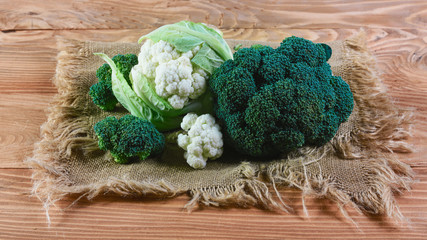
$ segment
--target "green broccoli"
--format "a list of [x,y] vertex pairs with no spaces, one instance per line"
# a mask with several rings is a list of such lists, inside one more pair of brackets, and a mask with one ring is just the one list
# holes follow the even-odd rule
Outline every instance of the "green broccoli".
[[119,119],[115,117],[109,116],[95,124],[94,127],[95,132],[98,138],[98,144],[101,150],[109,150],[114,159],[118,163],[127,163],[130,157],[138,157],[142,160],[146,159],[149,155],[154,156],[159,154],[163,151],[165,144],[165,136],[158,131],[151,122],[131,115],[126,115]]
[[286,154],[303,146],[321,146],[333,138],[340,124],[346,121],[353,109],[353,96],[349,86],[341,77],[333,76],[330,66],[327,62],[331,55],[331,48],[325,44],[316,44],[303,38],[291,37],[284,40],[278,48],[274,49],[267,46],[256,45],[250,48],[244,48],[237,51],[234,55],[234,60],[228,60],[215,71],[209,81],[210,88],[215,102],[215,113],[223,129],[225,142],[240,152],[257,157],[272,157],[281,154]]
[[[113,93],[112,86],[111,76],[112,72],[111,68],[108,64],[104,64],[96,70],[96,75],[99,81],[90,87],[89,95],[92,97],[94,103],[99,107],[104,110],[109,111],[113,110],[118,102],[116,98]],[[131,86],[129,75],[131,70],[134,65],[138,64],[138,57],[133,54],[128,54],[124,55],[118,54],[112,58],[116,65],[119,70],[123,73],[126,80],[129,84]]]

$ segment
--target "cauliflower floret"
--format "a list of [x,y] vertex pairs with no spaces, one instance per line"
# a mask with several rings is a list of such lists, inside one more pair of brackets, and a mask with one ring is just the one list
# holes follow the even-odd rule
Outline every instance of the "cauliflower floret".
[[171,45],[167,42],[163,41],[162,40],[156,43],[149,39],[141,46],[140,54],[138,56],[138,60],[140,68],[145,76],[149,78],[154,78],[155,76],[157,66],[162,63],[166,63],[174,59],[177,59],[181,54]]
[[148,38],[142,46],[138,59],[139,63],[135,70],[140,71],[148,78],[154,79],[156,93],[163,98],[167,99],[174,109],[180,109],[184,107],[190,99],[195,99],[202,95],[206,90],[206,81],[209,75],[202,69],[192,65],[191,60],[200,49],[200,45],[187,52],[183,53],[176,50],[174,46],[167,42],[162,40],[155,43]]
[[188,133],[186,134],[178,134],[178,145],[187,152],[183,156],[187,159],[187,163],[192,167],[197,169],[206,167],[206,161],[209,159],[213,160],[219,158],[223,152],[223,145],[222,134],[219,125],[215,123],[214,117],[209,114],[205,114],[198,117],[195,113],[188,113],[183,119],[180,127]]
[[189,98],[192,99],[196,99],[206,91],[206,80],[208,77],[206,72],[199,68],[195,70],[194,69],[192,76],[193,80],[192,84],[192,88],[194,89],[193,93],[189,95]]

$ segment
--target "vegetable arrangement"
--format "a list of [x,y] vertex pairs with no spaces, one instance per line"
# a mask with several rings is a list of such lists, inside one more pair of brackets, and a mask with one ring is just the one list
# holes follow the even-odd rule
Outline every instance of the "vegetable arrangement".
[[236,51],[234,55],[222,36],[221,32],[204,24],[183,21],[173,24],[163,26],[140,38],[139,42],[144,41],[138,56],[132,54],[116,55],[111,59],[103,53],[96,53],[108,63],[101,66],[96,74],[100,81],[92,86],[89,93],[95,104],[103,110],[110,111],[119,103],[131,113],[119,119],[108,117],[95,125],[95,132],[98,137],[100,149],[109,151],[117,163],[126,163],[130,157],[138,157],[142,160],[149,156],[154,156],[161,153],[165,145],[165,138],[161,132],[173,131],[182,128],[185,132],[178,135],[177,144],[186,151],[184,156],[192,168],[205,168],[207,160],[222,157],[223,143],[243,154],[255,157],[272,157],[289,153],[303,146],[320,146],[332,139],[341,123],[347,120],[353,109],[353,96],[348,85],[339,76],[333,76],[327,60],[332,56],[331,48],[325,44],[317,44],[303,38],[291,37],[284,40],[278,48],[274,49],[268,46],[256,45]]
[[232,58],[231,50],[222,37],[222,33],[203,24],[184,21],[178,23],[164,26],[142,37],[139,41],[146,40],[138,56],[138,64],[133,66],[129,76],[131,83],[126,82],[127,73],[117,66],[114,61],[104,54],[99,54],[110,66],[112,70],[112,85],[113,93],[121,104],[133,115],[149,120],[161,131],[172,130],[178,128],[185,114],[192,112],[199,114],[212,112],[212,102],[210,93],[206,90],[207,86],[206,79],[211,75],[213,71],[225,61]]

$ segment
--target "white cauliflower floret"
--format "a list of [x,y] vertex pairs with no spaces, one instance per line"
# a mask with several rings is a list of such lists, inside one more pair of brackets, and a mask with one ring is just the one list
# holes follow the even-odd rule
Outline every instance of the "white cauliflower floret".
[[190,99],[196,99],[206,91],[206,80],[208,77],[206,72],[199,68],[194,71],[193,70],[192,79],[193,77],[192,87],[194,90],[195,91],[191,94],[189,96]]
[[208,74],[202,69],[192,65],[191,60],[200,49],[200,45],[187,52],[182,53],[175,49],[175,47],[166,41],[161,40],[155,43],[148,38],[142,46],[138,58],[139,64],[135,66],[134,70],[140,71],[148,78],[154,79],[156,93],[161,97],[168,100],[174,109],[182,109],[190,99],[196,99],[204,93],[206,89],[206,79],[208,78]]
[[205,114],[198,117],[195,113],[188,113],[183,119],[180,127],[188,133],[186,134],[178,134],[178,145],[187,152],[183,156],[187,159],[187,163],[192,167],[197,169],[206,167],[206,161],[209,159],[213,160],[219,158],[223,152],[223,145],[222,134],[219,125],[215,123],[214,117],[209,114]]

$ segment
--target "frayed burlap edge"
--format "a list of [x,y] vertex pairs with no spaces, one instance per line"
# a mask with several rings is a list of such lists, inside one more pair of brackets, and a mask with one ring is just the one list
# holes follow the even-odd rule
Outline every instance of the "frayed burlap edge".
[[[73,82],[73,69],[79,68],[85,57],[82,51],[84,43],[76,41],[62,39],[57,43],[59,48],[57,71],[54,82],[59,90],[49,109],[48,120],[41,128],[42,140],[36,144],[33,156],[27,160],[33,171],[34,186],[31,192],[43,202],[48,222],[50,222],[48,211],[52,204],[70,194],[82,194],[77,200],[85,196],[89,199],[108,192],[116,193],[122,196],[132,195],[141,196],[152,195],[159,198],[170,197],[187,192],[193,197],[184,208],[191,210],[198,204],[210,206],[234,206],[245,207],[256,206],[268,209],[277,209],[288,210],[276,187],[283,185],[301,188],[303,195],[303,205],[306,212],[304,201],[305,196],[325,197],[335,201],[346,217],[345,205],[350,205],[361,211],[386,215],[393,218],[403,219],[392,193],[409,188],[413,174],[411,168],[393,157],[392,152],[410,152],[412,148],[404,141],[409,135],[410,115],[395,108],[387,96],[375,71],[375,62],[365,46],[365,34],[361,33],[345,41],[348,48],[347,56],[355,60],[355,67],[351,74],[351,88],[356,89],[355,100],[359,109],[360,124],[349,134],[336,138],[324,147],[310,150],[311,160],[335,150],[341,157],[358,159],[367,158],[375,162],[372,171],[377,183],[369,192],[350,194],[335,187],[333,179],[310,175],[306,172],[306,166],[316,161],[292,165],[288,163],[292,161],[281,161],[260,167],[244,162],[237,170],[243,176],[232,185],[188,190],[178,188],[164,181],[154,182],[138,182],[130,180],[112,178],[107,182],[82,187],[73,185],[67,177],[67,170],[64,163],[74,148],[82,145],[91,146],[95,141],[87,136],[89,116],[84,113],[85,106],[79,105],[85,96],[73,94],[76,86]],[[390,154],[385,156],[380,150],[387,150]],[[362,150],[352,146],[364,146]],[[273,187],[276,197],[270,192]],[[275,199],[281,200],[279,204]]]
[[[376,61],[367,49],[365,32],[362,31],[356,35],[344,41],[346,51],[346,58],[353,59],[353,69],[346,78],[351,85],[358,110],[357,115],[358,120],[353,131],[346,133],[338,133],[332,141],[323,147],[303,149],[299,152],[287,157],[287,159],[265,166],[261,165],[258,171],[254,172],[253,166],[246,164],[241,165],[249,174],[233,186],[191,190],[193,198],[186,207],[193,208],[198,202],[208,206],[227,206],[234,205],[243,207],[252,206],[257,206],[269,209],[279,208],[285,211],[290,210],[277,189],[278,186],[285,186],[296,187],[302,191],[302,199],[304,214],[309,215],[304,202],[307,196],[322,198],[327,198],[335,202],[345,217],[353,223],[357,225],[348,214],[345,207],[349,205],[361,213],[381,214],[399,222],[407,222],[395,201],[394,194],[410,188],[414,174],[410,166],[396,159],[393,153],[398,152],[405,153],[412,152],[412,147],[405,141],[410,135],[412,112],[397,109],[387,95],[376,70]],[[371,179],[367,182],[374,183],[367,191],[350,193],[339,188],[332,177],[326,177],[322,174],[312,175],[307,170],[307,166],[314,164],[328,154],[335,154],[344,159],[351,159],[358,160],[369,159],[370,165]],[[274,189],[275,197],[270,193],[270,189]]]
[[41,126],[41,141],[35,144],[35,149],[32,157],[25,160],[33,170],[33,183],[32,194],[42,201],[49,225],[50,219],[48,212],[51,205],[55,206],[55,202],[71,194],[82,194],[79,198],[86,196],[89,200],[101,194],[112,192],[122,196],[131,195],[150,195],[158,197],[172,197],[184,191],[165,181],[154,182],[138,182],[128,179],[111,178],[104,183],[81,186],[74,186],[67,176],[66,162],[74,149],[83,146],[91,147],[96,141],[92,138],[88,137],[90,117],[84,110],[88,108],[80,103],[86,102],[87,96],[76,94],[78,86],[74,83],[78,76],[72,75],[81,65],[85,58],[82,51],[84,43],[66,39],[57,39],[59,52],[57,59],[57,70],[53,81],[58,90],[58,94],[53,99],[48,110],[48,121]]

